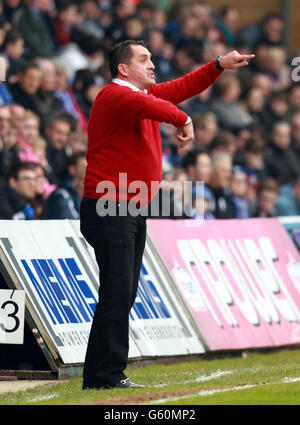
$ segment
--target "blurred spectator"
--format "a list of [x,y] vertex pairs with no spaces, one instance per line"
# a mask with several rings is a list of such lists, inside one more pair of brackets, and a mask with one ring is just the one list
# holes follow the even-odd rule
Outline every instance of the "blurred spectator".
[[72,29],[78,25],[80,21],[79,9],[77,4],[71,0],[57,0],[55,3],[57,12],[54,22],[55,40],[58,46],[63,46],[69,44],[72,40]]
[[225,153],[215,153],[212,157],[212,172],[210,182],[210,188],[212,192],[212,199],[210,205],[210,209],[213,215],[217,218],[222,219],[226,219],[235,218],[235,207],[231,196],[230,189],[230,185],[232,173],[232,161],[231,156]]
[[7,21],[11,23],[13,15],[17,11],[21,8],[21,0],[5,0],[3,4],[3,15]]
[[287,122],[278,122],[272,127],[271,141],[265,155],[265,161],[266,175],[273,178],[278,181],[279,184],[286,184],[291,182],[298,176],[300,172],[298,160],[297,160],[291,147],[291,125]]
[[18,74],[20,70],[24,63],[24,56],[23,58],[24,50],[24,39],[23,34],[19,31],[15,29],[12,29],[7,32],[5,40],[3,46],[3,52],[9,62],[9,66],[7,76],[7,80],[11,83],[16,82]]
[[252,127],[260,125],[263,119],[263,114],[265,102],[265,96],[263,92],[260,88],[256,87],[251,87],[246,95],[246,99],[245,106],[251,119],[251,123]]
[[183,166],[186,171],[188,176],[188,180],[194,184],[198,181],[202,181],[206,184],[209,184],[211,176],[212,171],[212,167],[210,155],[208,154],[206,150],[202,149],[198,149],[192,151],[188,153],[184,159]]
[[29,58],[40,57],[49,57],[53,55],[55,50],[54,37],[51,28],[51,18],[48,10],[47,10],[51,3],[49,2],[44,2],[37,0],[23,0],[22,7],[14,14],[12,22],[14,27],[23,33],[25,45],[28,50],[27,55]]
[[210,146],[210,151],[212,155],[215,153],[219,152],[228,154],[233,159],[235,153],[237,148],[235,136],[230,132],[225,130],[220,132],[219,132],[215,138],[213,140]]
[[198,185],[193,187],[192,202],[191,218],[196,219],[203,219],[208,220],[215,219],[215,217],[210,210],[211,206],[212,196],[211,192],[208,187],[204,185],[203,187]]
[[219,126],[227,130],[232,131],[247,126],[251,121],[251,117],[244,111],[239,103],[239,97],[241,92],[239,80],[234,74],[228,73],[223,76],[217,81],[216,85],[218,97],[211,103],[211,110],[216,114]]
[[300,177],[292,183],[287,185],[280,186],[279,196],[276,203],[276,215],[281,216],[295,216],[300,215]]
[[2,138],[6,136],[11,126],[11,114],[9,106],[0,106],[0,137]]
[[252,48],[259,44],[265,44],[273,46],[283,45],[283,31],[284,27],[283,20],[281,15],[277,13],[268,13],[261,22],[256,23],[248,25],[242,28],[239,32],[237,36],[237,40],[239,44],[246,45],[250,46]]
[[71,130],[71,125],[69,117],[64,113],[57,113],[50,116],[48,121],[45,126],[45,135],[47,143],[47,160],[51,169],[49,176],[50,183],[55,184],[62,184],[66,176],[68,156],[66,150],[67,145],[69,141]]
[[11,120],[9,128],[3,132],[1,129],[1,116],[6,113],[0,107],[0,130],[2,133],[0,136],[1,137],[0,162],[0,177],[2,181],[7,174],[8,170],[14,165],[20,162],[19,155],[19,147],[17,143],[18,128],[16,127],[15,122]]
[[248,185],[247,184],[247,175],[245,171],[239,166],[234,166],[232,170],[232,177],[231,179],[230,190],[232,194],[232,198],[235,208],[235,218],[241,219],[250,217],[250,208],[249,203],[246,197]]
[[17,141],[20,148],[19,155],[20,160],[24,161],[33,162],[39,162],[39,159],[36,153],[36,145],[37,139],[39,135],[39,128],[40,120],[38,116],[30,110],[26,110],[24,118],[22,124],[18,133],[18,137]]
[[294,114],[298,112],[300,112],[300,86],[298,85],[294,85],[289,88],[288,93],[289,113],[289,118]]
[[265,128],[270,132],[275,123],[287,119],[288,109],[288,105],[287,96],[285,91],[281,91],[272,93],[267,102],[263,111],[262,116],[262,121]]
[[105,38],[105,28],[102,21],[104,14],[103,10],[100,3],[96,0],[83,0],[80,5],[80,11],[83,15],[83,19],[79,22],[78,27],[79,30],[88,35],[91,35],[101,40]]
[[38,103],[37,94],[36,94],[39,89],[41,82],[42,75],[39,67],[36,62],[26,62],[19,71],[18,78],[17,82],[9,85],[9,89],[15,103],[16,103],[22,106],[26,109],[29,109],[37,113],[37,105]]
[[216,136],[218,131],[218,124],[215,115],[211,112],[207,112],[203,114],[195,114],[193,117],[193,121],[195,137],[196,142],[202,147],[209,149],[213,140]]
[[46,172],[41,164],[36,164],[35,170],[36,174],[36,185],[35,196],[31,202],[31,205],[34,209],[35,214],[34,215],[34,219],[46,219],[46,199],[56,188],[56,186],[52,186],[50,191],[45,190],[45,187],[49,187],[49,184],[46,178]]
[[94,101],[99,93],[103,87],[104,83],[103,78],[96,76],[88,75],[83,81],[83,83],[81,91],[77,93],[76,98],[79,106],[85,115],[88,120],[90,113]]
[[69,157],[67,167],[68,175],[61,185],[51,194],[47,201],[47,219],[79,219],[79,214],[80,202],[83,192],[83,183],[86,167],[86,163],[85,152],[79,152]]
[[85,115],[81,109],[76,99],[71,87],[68,82],[67,73],[65,67],[58,62],[55,63],[56,75],[56,85],[54,95],[60,100],[62,109],[72,115],[78,119],[80,129],[87,135],[87,119]]
[[240,22],[240,14],[236,7],[232,6],[227,6],[222,9],[220,13],[220,18],[217,23],[217,27],[222,35],[221,39],[225,41],[227,45],[234,45],[236,38],[236,33],[239,28]]
[[34,209],[31,205],[32,200],[35,198],[36,192],[36,173],[35,169],[36,165],[33,163],[23,163],[21,162],[13,167],[8,173],[7,178],[7,183],[1,185],[0,192],[0,219],[22,219],[29,220],[34,218]]
[[56,88],[56,69],[54,64],[52,60],[48,59],[39,59],[37,62],[41,70],[41,80],[39,88],[36,94],[36,111],[41,119],[42,129],[46,118],[56,111],[62,110],[62,103],[60,99],[55,96],[54,92]]
[[279,189],[278,184],[275,179],[269,178],[265,178],[262,182],[258,190],[258,197],[256,205],[255,205],[251,214],[252,217],[276,217],[276,212],[275,207],[278,197]]
[[292,117],[291,124],[291,131],[292,141],[291,143],[293,151],[298,160],[299,167],[300,169],[300,109],[299,112],[295,113]]

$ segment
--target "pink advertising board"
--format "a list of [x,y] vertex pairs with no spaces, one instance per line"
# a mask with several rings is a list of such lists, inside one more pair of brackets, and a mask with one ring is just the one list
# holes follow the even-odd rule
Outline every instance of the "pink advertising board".
[[300,256],[288,234],[277,218],[202,221],[198,220],[147,220],[148,233],[158,252],[168,269],[179,292],[190,312],[209,350],[239,349],[294,344],[300,342]]

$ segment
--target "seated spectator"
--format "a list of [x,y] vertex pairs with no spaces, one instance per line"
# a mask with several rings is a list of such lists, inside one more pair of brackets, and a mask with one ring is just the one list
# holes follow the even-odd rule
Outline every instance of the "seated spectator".
[[278,198],[279,190],[277,181],[271,178],[265,178],[262,182],[258,190],[257,196],[258,195],[256,204],[253,207],[251,214],[252,217],[274,217],[277,215],[275,207]]
[[193,122],[196,142],[203,148],[209,148],[213,140],[216,136],[218,132],[218,125],[216,117],[213,113],[209,112],[200,115],[196,114],[193,117]]
[[[17,141],[18,130],[13,120],[11,124],[9,128],[2,137],[2,149],[0,149],[0,178],[3,179],[11,168],[19,162],[20,162],[19,153],[20,148],[19,147]],[[0,117],[1,115],[1,109],[0,111]]]
[[295,114],[300,112],[300,86],[297,84],[295,84],[290,87],[288,91],[288,98],[289,110],[288,115],[290,119],[294,114]]
[[211,220],[217,218],[213,214],[210,209],[211,208],[212,194],[209,188],[205,184],[203,187],[197,189],[197,186],[195,185],[192,192],[192,200],[191,219],[198,219]]
[[49,173],[49,177],[50,183],[60,185],[65,178],[68,156],[66,150],[70,138],[71,128],[70,116],[65,113],[56,113],[49,117],[49,119],[45,126],[45,132],[44,132],[47,143],[47,149],[46,154],[48,163],[51,168],[51,173]]
[[78,152],[69,158],[67,167],[68,175],[65,180],[50,196],[47,201],[47,219],[79,219],[80,200],[81,200],[83,193],[83,184],[86,167],[85,152]]
[[7,80],[9,83],[13,83],[17,81],[17,76],[20,70],[24,63],[24,38],[21,32],[13,28],[7,32],[5,40],[3,45],[4,55],[8,58],[9,66],[7,76]]
[[24,107],[25,109],[29,109],[38,114],[37,108],[37,96],[36,94],[40,86],[42,76],[41,71],[37,63],[33,62],[26,62],[19,71],[18,78],[17,82],[9,85],[9,89],[15,103],[20,105]]
[[287,96],[284,90],[277,92],[273,92],[266,103],[261,117],[264,128],[268,131],[271,131],[274,125],[275,124],[280,121],[285,121],[288,117],[288,105]]
[[248,112],[251,117],[253,127],[259,125],[260,125],[263,120],[263,114],[265,102],[265,96],[263,92],[260,88],[256,87],[251,87],[247,93],[246,97],[245,108],[246,106]]
[[284,22],[282,17],[280,14],[271,12],[266,15],[261,22],[256,23],[248,25],[242,28],[239,32],[237,36],[237,41],[241,44],[247,45],[253,48],[257,45],[262,43],[273,46],[283,45],[283,40]]
[[0,137],[4,137],[8,132],[11,126],[11,114],[9,106],[0,106]]
[[239,98],[241,90],[238,78],[234,75],[229,73],[221,77],[216,84],[217,93],[219,97],[214,100],[211,105],[211,109],[215,114],[217,118],[219,126],[229,131],[233,131],[246,126],[251,122],[251,118],[243,109],[239,103]]
[[237,8],[233,6],[227,6],[222,9],[220,14],[220,18],[217,22],[217,27],[221,33],[222,36],[221,39],[225,40],[227,45],[234,45],[236,38],[236,33],[238,29],[239,25],[240,14]]
[[20,148],[19,153],[19,157],[21,161],[35,162],[39,162],[39,159],[35,151],[35,144],[37,139],[39,135],[39,128],[40,120],[38,116],[30,110],[26,110],[22,125],[18,133],[18,145]]
[[84,16],[83,20],[79,23],[78,28],[79,30],[88,35],[92,35],[98,39],[102,40],[105,36],[105,28],[101,21],[104,14],[102,9],[100,5],[97,0],[83,0],[80,5],[80,11]]
[[85,115],[81,109],[69,84],[66,70],[64,66],[58,62],[55,63],[56,71],[56,88],[54,94],[61,101],[62,105],[62,109],[75,117],[79,120],[79,124],[82,131],[87,135],[87,119]]
[[57,185],[53,185],[49,183],[46,170],[40,163],[36,163],[36,177],[37,175],[36,193],[35,197],[30,204],[34,207],[35,213],[35,219],[46,219],[47,211],[46,213],[47,205],[47,198],[57,189]]
[[56,88],[56,69],[54,64],[52,60],[46,59],[39,59],[37,62],[41,70],[42,75],[40,85],[38,90],[36,94],[36,112],[40,116],[41,120],[42,129],[48,116],[57,111],[62,110],[62,103],[60,99],[55,96],[54,92]]
[[293,152],[296,157],[298,161],[299,167],[300,169],[300,109],[299,112],[295,113],[292,117],[291,122],[291,133],[292,139],[291,144]]
[[235,207],[235,218],[241,219],[250,217],[250,208],[248,200],[246,198],[247,190],[248,186],[247,181],[247,174],[242,168],[238,166],[234,166],[232,170],[232,177],[230,186],[230,190],[232,195],[232,199]]
[[55,2],[57,13],[54,23],[55,37],[56,43],[60,46],[64,46],[69,44],[72,40],[72,29],[78,25],[81,21],[79,13],[78,5],[70,0],[58,0]]
[[21,128],[25,114],[25,108],[22,106],[18,104],[14,103],[12,103],[9,107],[12,119],[13,119],[16,126],[18,130]]
[[77,95],[77,101],[81,109],[85,115],[88,120],[90,114],[93,103],[96,97],[103,87],[104,82],[102,78],[98,76],[89,75],[84,79],[83,84],[81,91]]
[[20,219],[29,220],[34,218],[35,212],[31,204],[36,195],[36,164],[27,162],[25,163],[20,162],[20,163],[16,165],[8,172],[7,179],[7,183],[2,185],[0,191],[0,219]]
[[274,125],[272,130],[271,141],[265,155],[265,163],[266,175],[273,178],[278,181],[280,185],[289,183],[295,179],[300,174],[299,164],[291,148],[291,125],[287,122],[279,122]]
[[230,185],[232,173],[232,160],[231,156],[225,153],[215,153],[212,157],[212,172],[210,182],[210,187],[212,194],[212,199],[210,203],[210,210],[215,217],[219,219],[226,219],[235,218],[235,208],[230,191]]
[[278,216],[296,216],[300,215],[300,177],[294,181],[294,182],[290,184],[284,185],[280,187],[279,196],[276,203],[276,211]]
[[226,153],[232,157],[230,158],[233,158],[236,151],[237,146],[236,145],[236,141],[234,136],[231,132],[227,131],[222,131],[217,134],[217,135],[213,140],[210,146],[210,150],[211,154],[218,153],[216,152]]
[[51,19],[46,9],[48,4],[37,0],[24,0],[22,7],[13,17],[13,26],[17,28],[23,35],[25,40],[25,44],[28,50],[29,55],[31,58],[38,57],[48,57],[53,56],[55,49],[53,37],[51,31]]
[[198,181],[203,182],[208,185],[210,181],[212,171],[212,167],[211,158],[209,154],[206,150],[202,149],[196,149],[189,152],[184,159],[183,163],[183,167],[188,175],[188,180],[194,184]]

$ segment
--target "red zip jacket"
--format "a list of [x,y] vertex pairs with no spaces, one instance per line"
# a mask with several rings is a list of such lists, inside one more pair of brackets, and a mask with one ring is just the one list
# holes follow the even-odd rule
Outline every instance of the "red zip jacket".
[[[145,205],[155,196],[162,177],[162,149],[159,122],[165,122],[181,128],[187,120],[187,114],[179,109],[175,105],[201,92],[214,83],[222,71],[217,70],[213,60],[195,71],[175,80],[154,85],[148,89],[147,93],[132,90],[130,87],[122,86],[113,82],[101,90],[94,102],[90,116],[88,127],[87,167],[84,185],[84,197],[95,199],[103,198],[118,201],[130,200],[134,197]],[[148,191],[147,196],[136,198],[142,188]],[[158,182],[153,184],[151,189],[151,182]],[[111,188],[116,187],[116,192]],[[104,189],[110,187],[109,191]]]

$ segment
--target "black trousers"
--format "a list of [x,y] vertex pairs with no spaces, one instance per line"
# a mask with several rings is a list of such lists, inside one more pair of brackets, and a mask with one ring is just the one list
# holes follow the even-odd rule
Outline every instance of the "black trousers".
[[96,211],[96,200],[86,199],[84,198],[81,203],[80,214],[80,225],[81,231],[86,240],[94,249],[100,273],[99,301],[96,307],[90,333],[86,354],[83,373],[83,388],[95,388],[114,385],[126,377],[124,371],[127,367],[129,344],[129,312],[135,301],[146,238],[146,217],[140,215],[136,217],[130,216],[119,216],[117,207],[117,216],[99,216]]

